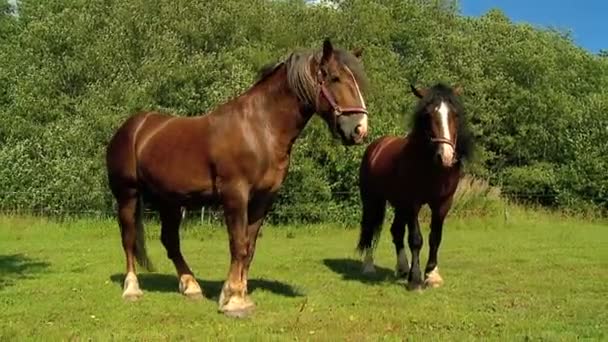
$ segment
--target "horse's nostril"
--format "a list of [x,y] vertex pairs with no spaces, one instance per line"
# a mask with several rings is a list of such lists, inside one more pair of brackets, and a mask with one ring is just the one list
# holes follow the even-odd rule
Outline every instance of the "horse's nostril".
[[359,135],[363,134],[362,133],[362,127],[361,125],[357,125],[355,128],[355,133]]

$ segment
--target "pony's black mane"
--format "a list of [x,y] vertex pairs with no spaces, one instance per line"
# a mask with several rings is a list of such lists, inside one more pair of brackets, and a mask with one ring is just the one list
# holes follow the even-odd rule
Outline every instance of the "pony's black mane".
[[451,87],[443,83],[438,83],[430,87],[424,97],[418,101],[413,117],[413,131],[424,134],[428,133],[429,116],[426,109],[439,105],[441,101],[447,102],[454,110],[457,118],[457,137],[456,152],[459,160],[464,160],[468,159],[472,156],[474,140],[468,124],[465,110],[459,98],[454,93]]

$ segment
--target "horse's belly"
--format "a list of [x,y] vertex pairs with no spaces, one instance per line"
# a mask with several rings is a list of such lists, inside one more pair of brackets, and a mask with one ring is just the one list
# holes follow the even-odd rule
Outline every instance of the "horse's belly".
[[160,196],[166,195],[172,197],[182,197],[205,196],[213,194],[213,183],[207,161],[195,154],[182,153],[167,151],[163,151],[161,148],[155,149],[151,148],[141,155],[138,161],[138,180],[147,190]]

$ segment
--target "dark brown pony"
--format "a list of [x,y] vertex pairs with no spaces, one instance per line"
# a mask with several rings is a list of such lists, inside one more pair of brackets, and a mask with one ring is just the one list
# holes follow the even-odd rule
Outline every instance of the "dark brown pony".
[[[366,148],[360,167],[360,192],[362,203],[362,215],[360,236],[357,249],[361,252],[366,252],[364,261],[363,272],[374,272],[373,255],[383,223],[387,201],[394,209],[395,217],[391,227],[391,232],[397,256],[396,276],[401,279],[408,278],[408,289],[420,289],[422,284],[419,262],[419,253],[423,243],[418,221],[418,213],[423,205],[428,204],[432,212],[429,242],[430,249],[428,262],[426,267],[424,285],[432,287],[440,286],[443,281],[437,269],[437,255],[441,239],[444,220],[449,210],[462,173],[462,162],[469,156],[472,147],[470,134],[465,123],[465,112],[458,98],[461,92],[460,88],[453,89],[440,83],[430,88],[420,89],[411,86],[412,92],[420,99],[414,114],[413,130],[405,137],[384,136],[374,141]],[[412,261],[410,268],[404,248],[405,224],[409,227],[408,238]]]
[[159,211],[161,223],[161,240],[176,268],[179,281],[179,291],[190,298],[202,297],[202,291],[181,253],[178,230],[183,206],[217,204],[222,206],[229,235],[231,260],[228,274],[219,299],[219,310],[228,315],[245,315],[254,305],[247,295],[248,272],[254,255],[258,232],[275,196],[287,174],[292,145],[314,113],[319,113],[334,133],[340,136],[344,145],[361,144],[367,134],[367,113],[360,87],[364,82],[364,74],[359,59],[361,50],[351,53],[334,48],[329,40],[325,40],[321,51],[294,52],[283,61],[266,70],[258,81],[241,95],[221,105],[206,115],[195,117],[179,117],[150,112],[136,114],[127,119],[117,131],[109,143],[106,156],[109,185],[118,205],[118,217],[126,260],[126,271],[123,298],[133,300],[142,296],[135,271],[135,260],[145,268],[152,269],[145,248],[141,215],[143,198]]

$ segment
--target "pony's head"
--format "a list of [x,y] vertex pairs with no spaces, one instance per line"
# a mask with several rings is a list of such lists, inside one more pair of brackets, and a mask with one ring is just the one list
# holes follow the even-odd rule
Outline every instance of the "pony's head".
[[422,134],[433,148],[435,161],[445,167],[450,167],[459,161],[468,157],[470,153],[471,137],[465,124],[465,112],[459,98],[462,93],[462,87],[452,87],[439,83],[429,88],[420,88],[410,85],[412,93],[419,98],[414,117],[414,130]]

